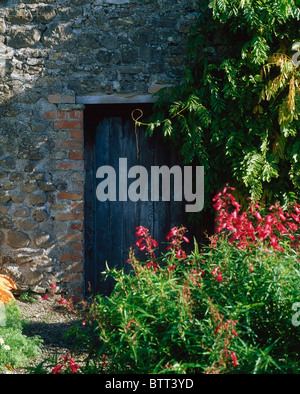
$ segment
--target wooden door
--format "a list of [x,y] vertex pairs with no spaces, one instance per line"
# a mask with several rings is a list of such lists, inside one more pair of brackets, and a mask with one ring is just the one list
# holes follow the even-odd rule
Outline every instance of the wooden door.
[[[165,165],[170,168],[175,164],[179,164],[175,154],[170,148],[158,135],[147,139],[142,128],[137,129],[137,140],[136,140],[135,126],[131,117],[132,109],[141,108],[145,114],[149,113],[151,106],[108,105],[90,106],[86,109],[85,118],[85,154],[86,176],[85,205],[85,274],[86,286],[90,285],[93,292],[106,294],[110,293],[113,287],[112,281],[104,281],[101,272],[106,271],[106,263],[111,267],[124,268],[126,272],[131,268],[127,262],[130,246],[134,247],[137,239],[135,232],[136,227],[143,226],[149,229],[154,239],[160,242],[166,242],[165,237],[173,226],[177,225],[186,224],[184,202],[174,202],[171,193],[171,201],[150,201],[150,191],[148,201],[118,201],[98,201],[96,197],[96,188],[100,181],[96,176],[97,169],[102,166],[108,165],[114,168],[118,179],[119,165],[119,158],[127,158],[128,169],[136,165],[144,166],[150,175],[152,166],[160,166]],[[129,186],[134,179],[127,181]],[[149,192],[151,179],[149,175]],[[139,153],[137,156],[137,141]],[[117,182],[117,197],[119,191]]]

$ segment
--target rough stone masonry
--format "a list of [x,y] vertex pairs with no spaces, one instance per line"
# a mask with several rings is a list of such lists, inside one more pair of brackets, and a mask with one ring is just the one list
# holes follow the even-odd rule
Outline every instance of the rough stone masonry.
[[47,291],[49,284],[57,283],[57,290],[79,299],[84,294],[84,159],[83,128],[84,104],[79,104],[78,97],[89,95],[104,97],[151,94],[161,87],[176,83],[182,75],[182,65],[187,33],[195,16],[192,0],[48,0],[41,1],[34,0],[0,0],[0,250],[0,272],[13,278],[22,292],[28,290],[41,295]]

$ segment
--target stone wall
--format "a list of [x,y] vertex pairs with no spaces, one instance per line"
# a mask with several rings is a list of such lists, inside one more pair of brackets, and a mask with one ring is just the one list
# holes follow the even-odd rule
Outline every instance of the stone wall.
[[84,258],[84,131],[83,127],[84,107],[82,97],[89,96],[104,98],[124,97],[128,94],[145,97],[163,86],[173,84],[180,79],[187,32],[195,16],[192,0],[43,0],[6,1],[0,0],[0,249],[0,272],[11,276],[22,290],[30,290],[38,294],[44,294],[51,283],[56,283],[58,291],[62,290],[76,298],[83,294]]

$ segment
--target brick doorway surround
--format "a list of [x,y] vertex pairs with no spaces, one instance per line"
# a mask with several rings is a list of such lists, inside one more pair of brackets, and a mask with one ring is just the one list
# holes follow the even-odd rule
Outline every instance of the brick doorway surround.
[[48,95],[48,102],[57,106],[57,110],[53,110],[44,113],[44,118],[53,122],[53,127],[57,134],[57,138],[55,144],[56,156],[54,166],[55,170],[60,173],[60,178],[65,180],[65,187],[55,193],[52,197],[51,205],[52,211],[51,215],[57,226],[62,222],[67,230],[59,241],[60,249],[60,254],[58,258],[61,264],[68,265],[69,269],[66,272],[63,280],[68,289],[69,294],[75,302],[79,301],[83,298],[84,290],[84,192],[84,182],[85,178],[84,167],[84,105],[75,103],[75,96],[65,95]]

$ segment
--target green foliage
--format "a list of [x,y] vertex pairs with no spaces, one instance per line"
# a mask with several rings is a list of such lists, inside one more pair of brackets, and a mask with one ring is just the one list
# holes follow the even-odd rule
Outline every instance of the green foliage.
[[20,296],[20,300],[23,302],[33,303],[37,301],[36,300],[32,295],[30,291],[24,291],[26,292],[22,292],[22,294]]
[[[8,304],[1,306],[0,344],[0,370],[5,371],[10,371],[12,366],[12,368],[25,367],[39,354],[40,350],[41,340],[37,337],[29,338],[22,333],[23,327],[20,310],[16,304],[13,301]],[[1,309],[5,307],[5,310]]]
[[117,284],[109,297],[95,296],[86,315],[85,325],[72,329],[80,343],[85,345],[90,351],[89,363],[85,368],[85,373],[94,373],[99,370],[109,373],[292,373],[299,372],[299,348],[300,330],[292,324],[293,304],[299,300],[300,288],[299,274],[300,264],[296,252],[285,244],[285,252],[265,252],[259,249],[251,252],[233,247],[226,238],[221,238],[213,248],[207,246],[200,250],[196,244],[193,252],[185,259],[178,259],[172,250],[160,256],[159,269],[148,260],[141,262],[130,256],[135,274],[125,274],[123,270],[107,269],[106,274],[114,278]]
[[193,163],[204,166],[206,172],[205,181],[206,201],[211,201],[212,195],[226,183],[236,187],[243,196],[249,195],[253,198],[268,203],[278,200],[285,205],[289,202],[296,200],[300,186],[299,128],[300,82],[300,68],[295,66],[292,61],[294,43],[300,40],[299,33],[300,3],[292,0],[219,0],[209,1],[199,1],[199,10],[197,22],[189,34],[188,51],[183,83],[171,89],[165,89],[159,92],[154,116],[148,128],[149,135],[158,127],[181,153],[185,164]]
[[224,279],[222,289],[209,289],[209,293],[218,305],[228,308],[232,311],[232,318],[238,319],[239,339],[236,353],[240,362],[239,372],[250,373],[297,373],[299,358],[299,341],[300,333],[298,328],[292,325],[292,306],[299,298],[300,286],[298,254],[289,248],[283,253],[270,252],[266,253],[260,250],[253,252],[242,251],[233,247],[229,249],[227,240],[223,239],[218,244],[218,248],[208,254],[213,264],[218,265]]

